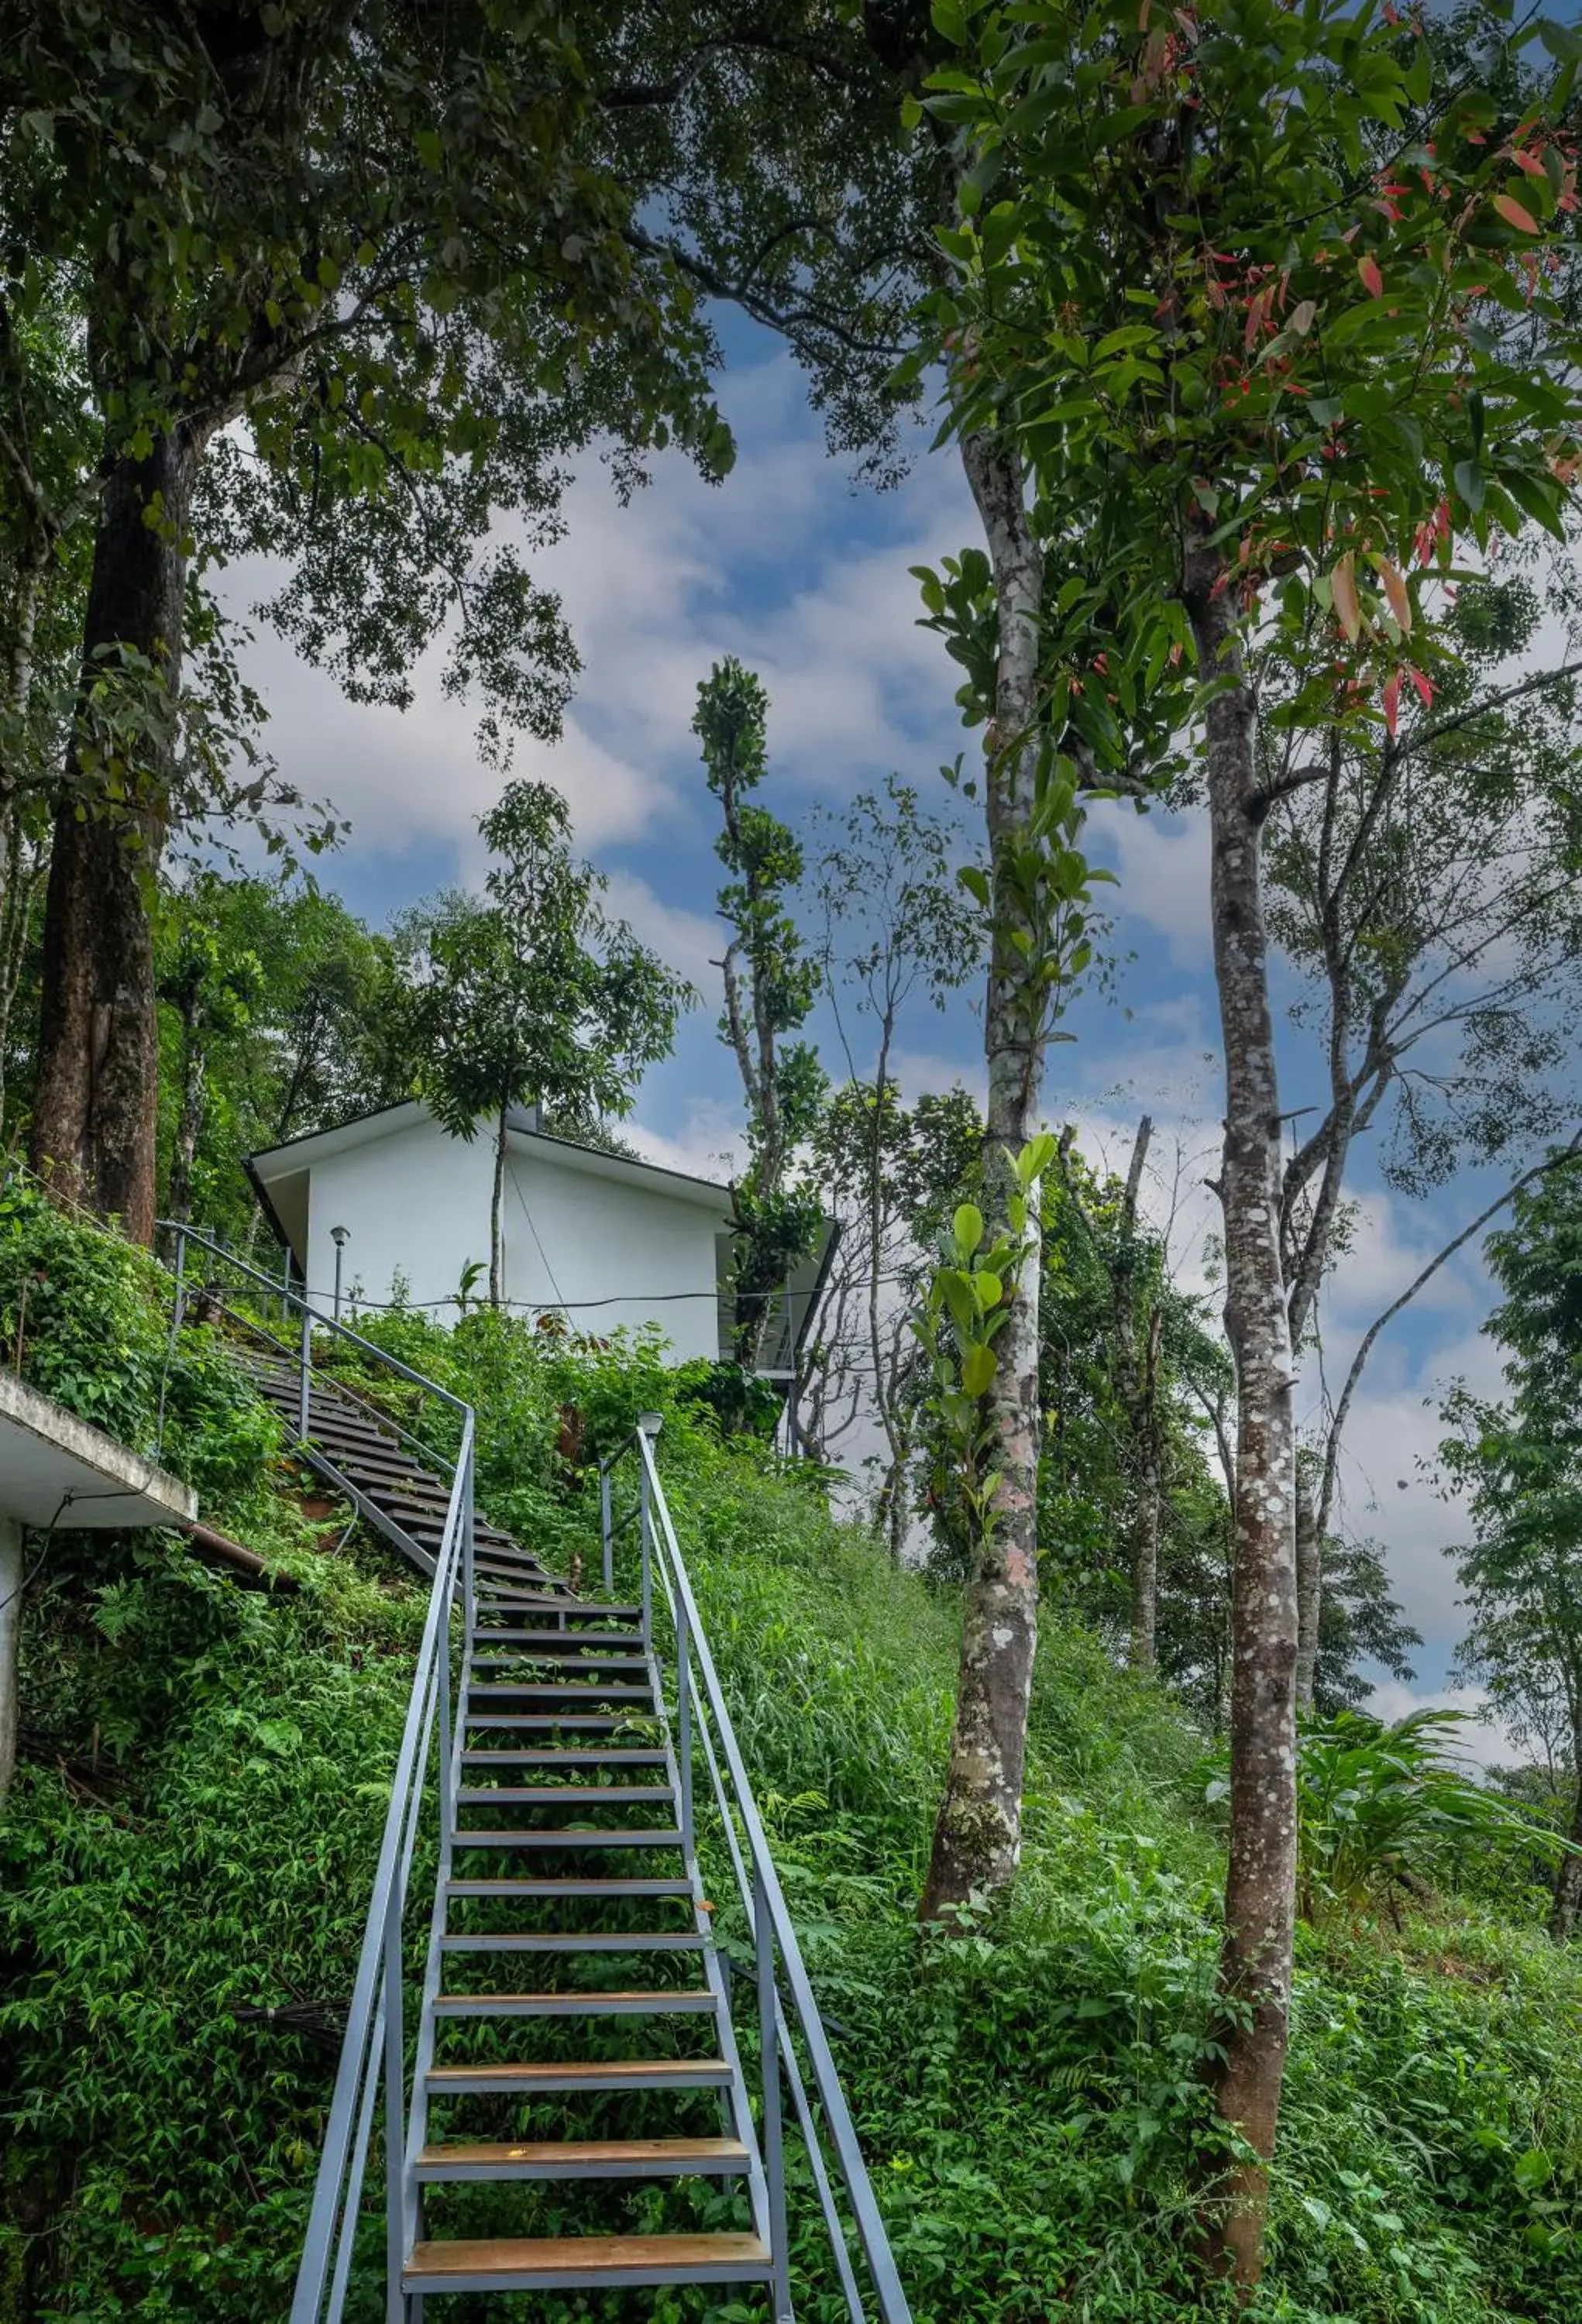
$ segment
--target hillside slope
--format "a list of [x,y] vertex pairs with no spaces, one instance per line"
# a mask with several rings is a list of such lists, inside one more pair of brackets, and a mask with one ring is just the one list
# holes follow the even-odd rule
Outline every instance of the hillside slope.
[[[449,1336],[400,1314],[376,1327],[395,1351],[464,1389],[480,1406],[484,1505],[560,1565],[597,1556],[589,1462],[653,1406],[676,1518],[920,2324],[1037,2324],[1052,2315],[1143,2320],[1215,2313],[1191,2271],[1190,2164],[1212,2122],[1199,2089],[1221,1859],[1199,1738],[1081,1634],[1048,1623],[1035,1690],[1025,1871],[1004,1927],[921,1941],[912,1922],[950,1716],[954,1607],[830,1517],[814,1480],[782,1477],[755,1445],[719,1443],[696,1381],[643,1345],[579,1354],[483,1314]],[[270,1423],[216,1344],[199,1339],[167,1450],[206,1480],[210,1512],[301,1577],[293,1598],[244,1591],[158,1536],[59,1540],[29,1591],[24,1766],[0,1833],[1,2323],[92,2324],[123,2315],[242,2322],[284,2310],[334,2063],[325,2009],[347,1995],[421,1608],[418,1589],[387,1553],[303,1512]],[[1582,1960],[1474,1895],[1390,1926],[1304,1941],[1264,2318],[1443,2324],[1582,2316]],[[23,1369],[134,1435],[149,1423],[162,1366],[162,1288],[143,1260],[98,1236],[14,1207],[0,1218],[0,1333],[14,1348],[20,1282],[32,1281]],[[745,2304],[689,2307],[666,2295],[653,2314],[753,2317]],[[39,1273],[77,1283],[52,1321]],[[80,1319],[90,1282],[102,1304],[96,1334]]]

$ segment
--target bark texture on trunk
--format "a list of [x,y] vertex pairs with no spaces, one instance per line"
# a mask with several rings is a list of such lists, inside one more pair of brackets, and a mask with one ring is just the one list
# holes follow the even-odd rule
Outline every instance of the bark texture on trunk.
[[1226,1102],[1221,1187],[1226,1266],[1226,1322],[1238,1375],[1231,1726],[1231,1832],[1219,1987],[1226,2006],[1218,2031],[1224,2054],[1215,2080],[1218,2107],[1259,2159],[1232,2165],[1217,2182],[1206,2229],[1214,2258],[1240,2286],[1254,2287],[1262,2270],[1263,2230],[1289,2034],[1296,1849],[1294,1680],[1297,1642],[1291,1349],[1280,1245],[1280,1111],[1271,1010],[1254,756],[1254,703],[1246,686],[1222,556],[1198,529],[1189,539],[1185,592],[1204,678],[1233,678],[1206,711],[1207,773],[1211,826],[1214,952],[1226,1061]]
[[1304,1716],[1312,1711],[1322,1603],[1323,1561],[1318,1505],[1310,1479],[1299,1462],[1295,1479],[1295,1559],[1298,1618],[1298,1648],[1295,1674],[1296,1710]]
[[1151,1440],[1144,1442],[1134,1486],[1132,1554],[1133,1602],[1130,1648],[1131,1667],[1139,1672],[1152,1671],[1157,1659],[1158,1572],[1162,1495],[1161,1468],[1157,1448]]
[[0,1515],[0,1803],[4,1802],[14,1775],[16,1759],[19,1707],[18,1644],[22,1617],[23,1554],[23,1529],[19,1522]]
[[489,1294],[492,1306],[497,1310],[502,1307],[504,1298],[504,1279],[503,1213],[504,1182],[507,1157],[507,1108],[502,1105],[496,1126],[491,1202]]
[[[153,951],[145,888],[156,872],[165,830],[171,769],[169,734],[144,731],[127,741],[130,773],[124,804],[96,796],[81,759],[94,685],[117,676],[116,655],[126,650],[147,659],[172,696],[180,687],[187,561],[184,544],[202,440],[186,429],[158,440],[145,459],[118,461],[102,491],[85,626],[82,688],[66,783],[57,809],[46,907],[39,1059],[32,1134],[32,1160],[65,1194],[120,1220],[130,1236],[151,1242],[154,1222],[158,1040]],[[157,494],[162,513],[159,522],[147,521]]]
[[[924,1920],[1010,1884],[1019,1865],[1027,1720],[1038,1623],[1037,1493],[1041,1435],[1038,1305],[1040,1256],[1035,1204],[1020,1287],[995,1349],[1000,1365],[990,1400],[999,1481],[995,1497],[995,1527],[967,1582],[956,1713],[948,1772],[921,1914]],[[1002,872],[1006,840],[1031,820],[1037,747],[1030,733],[1035,710],[1043,558],[1025,507],[1022,471],[1015,452],[1001,440],[975,437],[963,441],[963,461],[985,531],[997,595],[998,651],[995,718],[987,733],[985,786],[993,900],[992,945],[985,1020],[988,1090],[982,1205],[990,1233],[1006,1223],[1011,1185],[1008,1161],[1038,1129],[1045,1049],[1041,1019],[1013,936],[1023,929],[1022,911]]]
[[190,1019],[183,1025],[181,1097],[172,1150],[167,1200],[167,1217],[175,1223],[185,1223],[191,1215],[192,1183],[197,1144],[201,1132],[207,1097],[207,1060],[194,1024]]
[[[1582,1913],[1582,1853],[1563,1855],[1557,1868],[1555,1891],[1549,1923],[1550,1935],[1558,1942],[1569,1939]],[[1568,1837],[1577,1849],[1582,1849],[1582,1725],[1573,1734],[1573,1752],[1575,1789]]]

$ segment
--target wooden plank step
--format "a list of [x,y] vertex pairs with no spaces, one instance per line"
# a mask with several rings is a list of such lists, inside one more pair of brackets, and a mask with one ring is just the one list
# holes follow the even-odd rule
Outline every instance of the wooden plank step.
[[578,2016],[670,2015],[715,2011],[717,1997],[706,1987],[694,1990],[608,1989],[551,1993],[521,1993],[439,1994],[431,2005],[435,2015],[441,2018],[513,2017],[565,2018]]
[[456,1796],[458,1807],[507,1804],[532,1805],[574,1805],[674,1803],[674,1789],[667,1784],[581,1785],[565,1784],[519,1786],[498,1785],[461,1789]]
[[475,1683],[468,1688],[469,1700],[497,1700],[505,1696],[566,1705],[569,1709],[611,1700],[652,1701],[652,1686],[620,1682],[576,1685],[492,1681]]
[[491,2063],[432,2066],[425,2077],[426,2089],[435,2097],[480,2094],[585,2091],[595,2092],[652,2088],[668,2089],[723,2089],[732,2082],[732,2068],[724,2057],[690,2059],[646,2059],[615,2061]]
[[681,1848],[683,1839],[680,1830],[658,1827],[636,1830],[576,1826],[507,1831],[460,1828],[454,1834],[455,1849],[501,1848],[531,1850],[550,1849],[578,1851],[588,1849]]
[[569,1597],[547,1597],[543,1592],[524,1594],[494,1593],[487,1601],[491,1608],[520,1607],[526,1609],[547,1609],[564,1614],[567,1620],[618,1620],[636,1623],[641,1620],[641,1607],[603,1605]]
[[708,1939],[698,1932],[652,1932],[627,1934],[607,1932],[534,1932],[474,1935],[469,1933],[445,1934],[441,1940],[442,1950],[451,1952],[506,1953],[531,1955],[698,1950],[705,1949]]
[[[474,1634],[472,1667],[507,1672],[513,1671],[532,1672],[538,1685],[566,1683],[569,1673],[632,1673],[648,1669],[647,1656],[599,1655],[584,1657],[550,1656],[539,1653],[514,1649],[500,1653],[478,1652],[479,1634]],[[600,1679],[590,1682],[596,1686],[605,1683]],[[480,1634],[486,1641],[489,1633]]]
[[[634,1713],[576,1714],[562,1718],[549,1713],[519,1714],[486,1712],[467,1714],[464,1722],[467,1728],[495,1730],[541,1732],[553,1730],[602,1732],[628,1727],[634,1720]],[[638,1723],[657,1723],[635,1713]]]
[[667,1756],[661,1749],[614,1748],[580,1750],[541,1748],[514,1750],[485,1748],[463,1750],[462,1767],[522,1766],[528,1768],[572,1767],[664,1766]]
[[641,2179],[688,2175],[731,2175],[746,2172],[751,2159],[747,2148],[735,2139],[666,2137],[641,2140],[451,2144],[428,2144],[418,2156],[414,2171],[419,2181],[430,2183],[500,2181]]
[[633,2286],[769,2280],[772,2271],[769,2249],[755,2235],[711,2234],[461,2240],[416,2243],[403,2271],[402,2286],[409,2293],[574,2288],[587,2285]]
[[628,1648],[636,1642],[631,1631],[602,1631],[560,1629],[521,1629],[492,1625],[476,1625],[471,1635],[475,1643],[488,1641],[523,1646],[541,1646],[546,1650],[545,1659],[551,1655],[558,1661],[574,1652],[583,1654],[595,1650],[588,1659],[602,1667],[606,1658],[596,1650]]
[[693,1892],[690,1881],[685,1878],[643,1877],[618,1879],[596,1877],[553,1877],[536,1878],[452,1878],[446,1882],[447,1895],[461,1898],[495,1898],[507,1896],[545,1900],[578,1898],[652,1897],[689,1897]]

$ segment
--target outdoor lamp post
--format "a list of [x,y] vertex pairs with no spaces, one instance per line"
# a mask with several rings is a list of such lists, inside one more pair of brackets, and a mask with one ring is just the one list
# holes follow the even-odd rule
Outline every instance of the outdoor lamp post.
[[335,1225],[330,1231],[335,1248],[335,1269],[332,1313],[334,1321],[339,1322],[342,1300],[343,1249],[349,1237],[349,1231],[345,1225]]

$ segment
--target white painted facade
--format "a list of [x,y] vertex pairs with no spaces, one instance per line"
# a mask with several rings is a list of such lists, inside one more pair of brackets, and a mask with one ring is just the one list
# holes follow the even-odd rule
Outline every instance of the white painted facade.
[[[523,1115],[509,1131],[504,1211],[504,1296],[517,1312],[562,1314],[573,1330],[604,1338],[619,1328],[657,1324],[680,1359],[720,1355],[719,1281],[730,1201],[728,1189],[648,1165],[597,1153],[541,1134]],[[409,1302],[447,1321],[467,1263],[482,1262],[473,1297],[486,1293],[495,1142],[486,1124],[469,1143],[449,1136],[422,1105],[412,1102],[253,1157],[250,1174],[306,1277],[314,1305],[329,1307],[336,1280],[334,1226],[347,1229],[342,1260],[344,1291],[368,1305],[387,1302],[403,1277]]]

